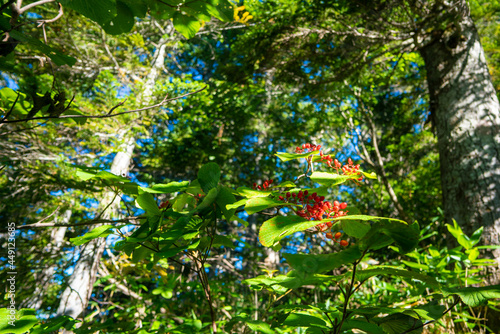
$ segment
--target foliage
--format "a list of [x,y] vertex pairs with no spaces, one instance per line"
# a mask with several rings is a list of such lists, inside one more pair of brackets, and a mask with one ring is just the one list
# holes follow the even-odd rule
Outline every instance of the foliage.
[[[237,5],[224,1],[60,1],[65,15],[52,22],[60,7],[55,2],[38,5],[17,17],[5,0],[1,2],[0,84],[13,77],[19,87],[0,88],[0,222],[17,222],[18,276],[22,288],[17,292],[19,331],[30,327],[32,333],[48,333],[64,328],[80,333],[178,333],[219,332],[306,333],[341,332],[394,333],[496,331],[484,318],[498,308],[499,286],[484,286],[486,268],[492,262],[482,258],[481,229],[467,236],[459,226],[442,224],[439,159],[426,90],[424,63],[412,45],[394,41],[385,44],[382,38],[356,40],[348,26],[363,35],[392,36],[387,25],[379,29],[373,25],[381,20],[363,20],[368,9],[353,2],[246,1]],[[78,258],[79,249],[100,238],[107,241],[87,311],[79,320],[54,315],[63,289]],[[496,5],[474,0],[471,5],[495,77]],[[131,171],[121,176],[108,173],[122,142],[122,132],[132,135],[136,144]],[[403,35],[409,15],[380,1],[369,12],[399,26],[397,34]],[[113,110],[132,110],[195,91],[200,91],[149,110],[102,119],[61,118],[68,115],[105,116]],[[164,44],[166,57],[148,100],[143,98],[155,55]],[[120,200],[118,211],[109,219],[102,219],[108,190]],[[326,144],[305,153],[289,149],[309,140]],[[55,248],[53,235],[62,224],[68,228],[60,248]],[[34,317],[31,300],[38,287],[45,289]],[[435,23],[434,18],[415,17],[416,24]],[[341,161],[356,173],[346,173],[333,160]],[[70,222],[64,221],[63,213],[71,212]],[[317,195],[304,201],[304,192]],[[433,30],[430,26],[420,31],[425,35]],[[40,275],[51,267],[51,277]]]

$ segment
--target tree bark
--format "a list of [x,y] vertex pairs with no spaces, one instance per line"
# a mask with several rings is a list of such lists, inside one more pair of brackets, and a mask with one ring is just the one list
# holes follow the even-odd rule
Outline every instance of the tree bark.
[[[449,35],[442,33],[420,49],[426,67],[432,117],[436,129],[440,156],[443,202],[447,223],[451,223],[454,218],[468,235],[480,227],[484,227],[483,242],[487,245],[498,245],[500,233],[500,163],[499,159],[500,147],[500,106],[490,76],[484,54],[477,31],[468,13],[464,13],[455,22],[455,32]],[[500,264],[500,249],[488,252],[489,257],[495,258]],[[493,280],[498,282],[498,271]]]

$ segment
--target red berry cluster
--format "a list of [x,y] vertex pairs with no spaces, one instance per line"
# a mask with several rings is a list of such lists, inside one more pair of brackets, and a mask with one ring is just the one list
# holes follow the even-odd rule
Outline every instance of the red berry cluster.
[[[329,155],[324,155],[322,151],[320,151],[321,162],[325,162],[329,167],[332,167],[331,163],[332,163],[333,158]],[[335,159],[336,162],[339,162],[337,161],[339,160]]]
[[253,183],[253,187],[252,188],[256,190],[266,190],[270,187],[273,182],[273,179],[271,179],[269,180],[264,181],[263,186],[257,185],[257,183]]
[[300,154],[303,153],[307,153],[322,149],[321,148],[321,145],[316,145],[308,143],[307,143],[305,144],[304,144],[300,147],[296,147],[295,152]]
[[[331,202],[325,201],[325,196],[318,196],[316,192],[309,195],[309,192],[300,190],[298,193],[292,193],[288,192],[283,196],[279,196],[279,200],[284,202],[302,205],[302,209],[293,209],[297,215],[309,220],[320,220],[329,218],[334,219],[338,217],[347,215],[347,211],[343,211],[347,208],[347,203],[336,201]],[[326,237],[333,240],[343,246],[347,246],[348,242],[344,240],[337,241],[341,236],[341,232],[336,232],[335,237],[329,238],[333,235],[330,232],[326,233]],[[333,226],[333,222],[327,222],[316,225],[316,229],[319,231],[324,232]]]
[[[358,181],[362,181],[363,177],[360,171],[359,172],[360,164],[354,165],[352,159],[348,157],[348,164],[347,164],[341,167],[342,171],[345,175],[359,175]],[[339,164],[337,160],[335,160],[335,168],[338,170],[340,167],[340,162]]]

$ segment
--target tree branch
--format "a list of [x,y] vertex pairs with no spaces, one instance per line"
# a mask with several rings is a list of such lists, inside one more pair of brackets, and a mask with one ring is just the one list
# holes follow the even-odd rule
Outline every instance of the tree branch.
[[[82,115],[71,115],[49,116],[37,117],[14,120],[9,121],[5,120],[0,121],[0,124],[5,123],[13,123],[26,122],[34,120],[60,119],[72,118],[73,119],[101,119],[113,117],[126,114],[134,113],[151,109],[162,106],[168,102],[180,99],[197,93],[202,91],[209,86],[206,86],[193,92],[188,93],[172,98],[168,99],[165,97],[160,103],[150,106],[138,109],[130,110],[113,114],[108,112],[108,114],[104,115],[92,115],[88,116]],[[122,102],[115,106],[109,111],[111,112],[125,102]]]

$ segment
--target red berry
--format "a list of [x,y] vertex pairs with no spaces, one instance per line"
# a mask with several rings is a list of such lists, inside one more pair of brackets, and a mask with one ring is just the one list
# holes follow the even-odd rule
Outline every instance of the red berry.
[[341,246],[344,247],[348,246],[349,244],[349,242],[345,240],[341,240],[340,243]]
[[287,192],[286,195],[287,198],[290,198],[291,196],[290,192]]
[[332,233],[326,233],[326,238],[331,239],[333,239],[333,237]]
[[339,239],[342,235],[342,233],[341,232],[337,232],[334,237],[336,238],[334,239]]
[[339,207],[340,207],[341,210],[343,210],[347,208],[347,204],[348,203],[344,202],[342,203],[341,203]]

